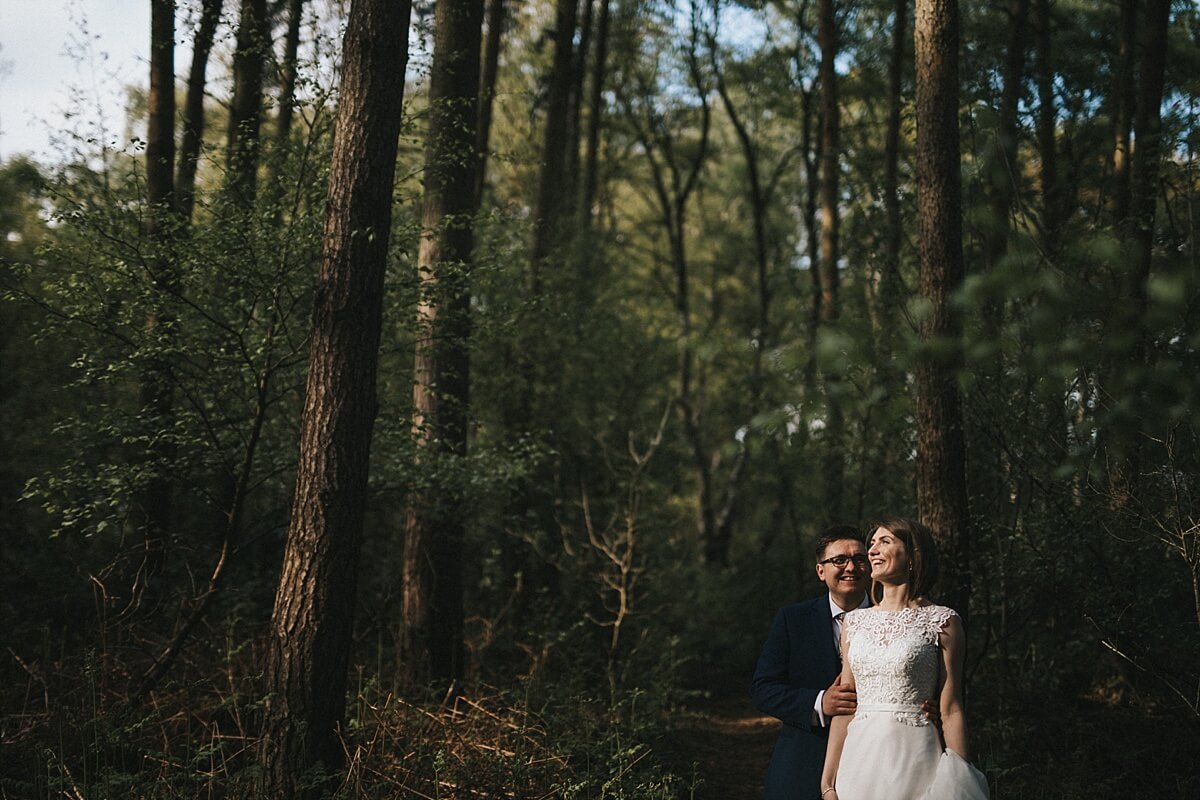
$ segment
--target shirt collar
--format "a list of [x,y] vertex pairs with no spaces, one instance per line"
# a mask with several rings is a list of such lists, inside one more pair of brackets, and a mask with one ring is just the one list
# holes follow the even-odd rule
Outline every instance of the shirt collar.
[[[831,593],[827,597],[830,608],[831,616],[834,617],[847,610],[841,608],[834,600]],[[866,608],[870,606],[870,591],[864,593],[863,601],[852,611],[858,608]]]

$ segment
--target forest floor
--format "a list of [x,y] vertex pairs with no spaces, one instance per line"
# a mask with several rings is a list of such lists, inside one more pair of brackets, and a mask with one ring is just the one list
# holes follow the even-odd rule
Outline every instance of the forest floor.
[[721,688],[708,691],[690,700],[680,719],[671,741],[662,745],[677,774],[686,778],[694,775],[701,780],[692,800],[760,800],[767,768],[780,724],[775,718],[763,715],[752,706],[747,687],[738,682],[722,682]]

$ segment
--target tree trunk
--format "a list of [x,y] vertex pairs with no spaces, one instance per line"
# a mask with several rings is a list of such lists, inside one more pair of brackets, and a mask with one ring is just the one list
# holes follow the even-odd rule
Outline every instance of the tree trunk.
[[[564,196],[572,72],[577,0],[556,0],[553,61],[550,74],[537,193],[534,200],[533,227],[527,293],[513,348],[520,388],[515,402],[505,415],[505,424],[513,437],[522,437],[551,451],[559,448],[552,410],[556,400],[559,350],[547,346],[544,335],[546,321],[545,306],[553,300],[545,290],[543,270],[548,257],[559,247]],[[532,538],[555,530],[553,490],[556,484],[556,461],[545,458],[522,482],[510,499],[504,515],[509,519],[521,517],[531,520],[520,537],[506,535],[502,538],[509,575],[519,572],[533,578],[528,582],[538,590],[559,585],[558,568],[548,562],[532,543]]]
[[970,591],[970,535],[965,473],[966,458],[962,408],[955,372],[961,358],[961,320],[949,301],[963,281],[958,94],[959,13],[956,0],[917,0],[915,18],[916,80],[916,170],[921,294],[930,306],[929,316],[921,322],[921,334],[928,348],[918,369],[918,437],[917,444],[919,513],[939,540],[947,582],[942,595],[965,619]]
[[[982,272],[994,278],[992,291],[984,296],[980,310],[982,337],[988,343],[1000,342],[1004,323],[1006,299],[999,288],[1009,283],[995,277],[1008,253],[1013,202],[1020,171],[1017,160],[1018,109],[1024,83],[1030,0],[1010,0],[1007,5],[1009,23],[1007,45],[1001,80],[1001,94],[998,105],[996,127],[984,153],[982,181],[989,212],[981,223]],[[980,457],[973,465],[975,471],[972,478],[983,516],[997,520],[1009,512],[1010,499],[1014,494],[1010,461],[999,447],[991,453]],[[1008,374],[1001,350],[997,344],[995,355],[979,368],[980,390],[977,396],[1002,406],[1018,394],[1005,379]]]
[[565,173],[568,136],[573,56],[573,41],[576,25],[577,0],[556,0],[554,54],[544,132],[541,167],[534,211],[534,226],[531,262],[531,287],[535,298],[542,293],[542,265],[553,249],[559,245],[559,222],[563,199],[563,188],[567,181]]
[[227,143],[227,186],[234,204],[244,208],[253,206],[255,199],[260,147],[260,133],[263,103],[263,73],[270,41],[267,17],[266,0],[242,0],[233,69],[234,86],[230,109]]
[[604,108],[604,87],[607,64],[610,10],[610,0],[599,0],[600,4],[589,98],[589,112],[583,172],[583,181],[581,201],[581,218],[584,230],[590,229],[598,187],[598,172],[600,133]]
[[1112,92],[1114,132],[1113,169],[1113,221],[1118,230],[1124,230],[1129,217],[1131,184],[1130,180],[1131,146],[1134,115],[1137,102],[1134,65],[1136,48],[1138,0],[1119,0],[1119,17],[1117,35],[1117,47],[1113,67],[1114,84]]
[[1146,323],[1147,290],[1151,272],[1161,156],[1161,114],[1171,0],[1148,0],[1145,9],[1145,29],[1137,92],[1138,104],[1135,116],[1135,142],[1131,170],[1129,236],[1129,263],[1123,278],[1123,287],[1114,319],[1116,334],[1134,333],[1132,345],[1117,369],[1129,388],[1121,394],[1135,397],[1132,424],[1122,424],[1108,440],[1116,444],[1109,461],[1117,465],[1117,481],[1110,487],[1117,505],[1124,508],[1138,496],[1145,440],[1158,425],[1147,416],[1143,384],[1138,378],[1150,364],[1150,336]]
[[[815,80],[807,87],[800,85],[801,109],[801,151],[804,164],[803,183],[805,190],[802,215],[811,292],[806,325],[808,356],[804,369],[803,382],[806,396],[816,398],[816,357],[821,308],[821,284],[819,271],[820,245],[816,219],[818,200],[820,153],[821,145],[819,133],[814,137],[814,127],[819,131],[820,114],[814,107]],[[801,34],[800,41],[805,43],[813,37],[807,18],[808,1],[800,5],[794,21]],[[803,76],[808,72],[808,62],[811,55],[806,46],[799,46],[795,57],[797,74]]]
[[[1058,170],[1058,147],[1057,143],[1058,111],[1055,99],[1050,0],[1035,0],[1036,28],[1036,43],[1035,68],[1038,97],[1037,129],[1042,207],[1040,218],[1040,232],[1043,256],[1052,269],[1059,264],[1063,219],[1066,210]],[[1045,423],[1044,452],[1057,462],[1061,462],[1068,451],[1069,426],[1065,412],[1069,399],[1064,389],[1047,388],[1040,391]],[[1044,491],[1036,496],[1044,504],[1051,500]],[[1039,292],[1038,303],[1049,302],[1044,292]],[[1006,613],[1008,600],[1001,599],[1001,611]],[[1007,640],[1001,635],[1002,650],[1007,649]],[[1039,379],[1046,381],[1053,380],[1043,373]],[[1006,671],[1008,662],[1006,657],[1002,662]]]
[[1134,361],[1139,365],[1145,364],[1148,356],[1148,335],[1145,329],[1145,316],[1147,301],[1147,285],[1150,277],[1161,157],[1161,107],[1163,96],[1171,0],[1147,0],[1145,12],[1146,31],[1137,92],[1139,102],[1135,116],[1136,146],[1133,156],[1131,183],[1131,203],[1134,270],[1129,285],[1132,307],[1137,314],[1135,328],[1138,332]]
[[[688,62],[701,107],[702,119],[699,143],[690,159],[683,164],[671,160],[669,172],[671,179],[669,185],[657,167],[654,172],[656,188],[667,225],[672,265],[675,277],[676,312],[679,318],[682,344],[680,350],[677,407],[696,471],[698,487],[698,525],[705,563],[711,565],[727,564],[730,530],[719,525],[713,486],[714,480],[711,455],[704,433],[704,366],[696,364],[690,296],[690,267],[686,249],[686,220],[688,203],[697,186],[707,157],[712,114],[707,103],[707,93],[698,63],[698,33],[694,20]],[[668,159],[682,158],[673,152],[674,148],[663,148]]]
[[[1170,0],[1148,0],[1145,8],[1141,63],[1137,82],[1135,123],[1136,145],[1128,162],[1129,174],[1128,206],[1124,218],[1117,220],[1119,235],[1125,245],[1116,284],[1116,303],[1109,322],[1113,341],[1122,342],[1110,356],[1101,389],[1106,408],[1112,412],[1097,440],[1106,464],[1110,505],[1118,512],[1127,509],[1138,493],[1142,444],[1148,427],[1140,379],[1149,359],[1149,337],[1146,329],[1147,287],[1151,268],[1161,150],[1161,112],[1170,9]],[[1133,397],[1135,402],[1119,412],[1115,398]]]
[[901,248],[904,234],[901,218],[898,171],[902,99],[902,82],[908,36],[908,0],[897,0],[894,15],[892,50],[889,66],[888,95],[888,119],[885,138],[883,193],[886,221],[884,251],[875,294],[879,311],[876,329],[885,338],[890,335],[901,298],[900,265]]
[[146,160],[147,201],[151,211],[147,215],[149,236],[159,242],[169,235],[176,209],[174,177],[174,165],[176,153],[174,140],[175,92],[174,58],[175,12],[175,0],[153,0],[151,8],[151,51]]
[[819,126],[819,114],[814,114],[813,91],[809,89],[802,92],[802,147],[805,165],[804,173],[805,199],[803,209],[803,225],[805,229],[811,291],[807,323],[807,332],[809,355],[804,372],[804,383],[808,395],[813,398],[816,394],[817,337],[820,329],[821,309],[820,244],[816,215],[818,200],[820,151],[821,147],[820,136],[813,137],[814,117]]
[[286,189],[287,181],[285,176],[296,104],[296,85],[298,74],[298,52],[305,0],[288,0],[287,26],[284,39],[284,51],[279,71],[280,89],[275,124],[274,151],[269,161],[269,178],[267,186],[268,207],[272,208],[276,223],[282,220],[284,211],[282,202],[287,193]]
[[[838,35],[833,0],[821,0],[819,7],[818,38],[821,55],[820,69],[821,143],[820,173],[821,245],[819,273],[821,291],[820,324],[825,332],[836,330],[840,313],[839,298],[839,144],[840,133],[837,78],[835,64],[838,52]],[[843,502],[844,462],[844,413],[840,396],[841,375],[838,369],[823,369],[826,410],[826,427],[822,435],[823,445],[822,466],[823,508],[830,522],[841,518]]]
[[275,601],[265,666],[266,698],[262,736],[265,795],[272,798],[294,798],[308,771],[321,765],[335,769],[343,758],[336,731],[344,716],[346,676],[351,640],[372,427],[377,408],[376,378],[385,270],[390,232],[392,194],[407,60],[410,5],[408,0],[352,0],[343,47],[343,72],[327,204],[322,262],[315,297],[297,479],[281,575]]
[[186,222],[191,220],[194,208],[195,180],[204,131],[204,108],[207,64],[224,0],[203,0],[200,20],[193,42],[193,54],[189,74],[183,119],[176,185],[180,217]]
[[[1114,129],[1112,208],[1113,212],[1113,227],[1117,238],[1127,245],[1129,236],[1132,199],[1132,143],[1134,116],[1138,105],[1135,75],[1138,0],[1120,0],[1116,49],[1113,62],[1112,113]],[[1111,505],[1118,511],[1128,502],[1130,488],[1125,471],[1129,420],[1104,420],[1099,428],[1096,445],[1104,471],[1101,482],[1106,483]],[[1126,366],[1126,353],[1107,352],[1097,378],[1097,405],[1103,410],[1112,410],[1116,405],[1112,399],[1122,393],[1118,386]],[[1127,265],[1120,264],[1108,288],[1119,299],[1128,290]],[[1131,315],[1127,312],[1118,323],[1127,336]],[[1130,248],[1124,247],[1121,255],[1128,260]],[[1127,309],[1127,303],[1119,303],[1119,309]]]
[[1056,138],[1057,122],[1057,112],[1054,94],[1050,26],[1051,28],[1050,0],[1036,0],[1037,33],[1035,70],[1039,103],[1037,122],[1037,134],[1040,158],[1040,178],[1042,198],[1041,232],[1044,251],[1051,260],[1056,258],[1061,237],[1063,206],[1059,182]]
[[[417,468],[444,475],[446,461],[465,457],[467,448],[470,311],[469,265],[473,244],[474,217],[478,209],[476,174],[479,164],[475,151],[479,96],[481,29],[484,0],[443,0],[436,5],[433,60],[430,89],[430,116],[425,165],[423,228],[417,263],[422,292],[417,311],[413,432],[417,447]],[[427,677],[448,684],[462,677],[464,499],[460,481],[452,478],[447,486],[424,483],[411,495],[407,511],[402,576],[402,649],[410,674],[420,680]]]
[[[997,127],[988,152],[984,172],[985,188],[989,194],[991,214],[985,225],[983,246],[986,271],[996,270],[1007,251],[1010,215],[1018,171],[1016,163],[1016,147],[1018,124],[1018,108],[1023,83],[1029,12],[1029,0],[1012,0],[1008,5],[1010,24],[997,119]],[[989,336],[997,336],[1000,324],[1000,302],[988,302],[985,322]]]
[[298,53],[303,10],[305,0],[288,0],[288,21],[284,43],[284,52],[280,70],[281,83],[277,114],[275,139],[277,147],[286,148],[290,135],[296,102],[295,92],[298,73]]
[[578,27],[580,32],[579,46],[574,50],[568,120],[565,175],[568,182],[563,188],[564,205],[561,216],[565,218],[574,217],[578,212],[576,204],[579,200],[580,142],[582,113],[585,100],[584,95],[588,61],[594,29],[594,0],[579,0],[582,4],[582,15],[579,19]]
[[769,202],[769,192],[762,180],[759,151],[737,110],[722,74],[716,62],[716,42],[712,42],[714,65],[718,93],[733,126],[745,162],[746,174],[746,197],[751,213],[751,226],[753,235],[755,274],[757,294],[757,316],[751,338],[755,344],[754,371],[751,382],[752,404],[751,412],[756,413],[759,409],[754,406],[759,394],[761,355],[767,346],[771,291],[769,275],[769,247],[767,239],[767,217]]
[[507,15],[506,0],[487,0],[486,12],[487,28],[480,84],[478,118],[476,132],[476,151],[479,163],[476,172],[476,203],[481,205],[485,186],[490,144],[490,134],[503,31]]
[[[146,233],[151,245],[149,269],[156,295],[165,299],[176,291],[177,277],[168,249],[175,223],[176,201],[173,170],[175,158],[174,129],[175,103],[174,68],[175,0],[153,0],[151,8],[151,51],[147,141],[145,166],[147,191]],[[172,500],[172,484],[167,474],[175,452],[170,436],[160,435],[172,428],[174,376],[170,361],[152,354],[142,368],[139,398],[143,416],[153,443],[146,454],[148,479],[134,497],[134,518],[141,531],[143,543],[143,562],[132,581],[131,608],[139,603],[148,581],[159,568],[164,557],[165,537],[170,525]],[[158,353],[174,336],[175,318],[163,305],[157,303],[147,313],[146,332],[152,351]]]

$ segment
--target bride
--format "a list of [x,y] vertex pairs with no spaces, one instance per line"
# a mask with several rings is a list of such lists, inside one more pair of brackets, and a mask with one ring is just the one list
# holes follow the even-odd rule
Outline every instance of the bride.
[[[872,607],[851,611],[844,620],[841,647],[844,665],[841,682],[857,689],[858,706],[855,715],[833,717],[821,785],[821,800],[984,800],[988,795],[985,776],[967,762],[966,725],[961,696],[965,638],[961,620],[953,609],[933,604],[925,597],[937,577],[937,552],[930,530],[918,522],[892,516],[879,524],[871,539],[868,555],[872,568]],[[922,699],[938,697],[942,732],[921,712]]]

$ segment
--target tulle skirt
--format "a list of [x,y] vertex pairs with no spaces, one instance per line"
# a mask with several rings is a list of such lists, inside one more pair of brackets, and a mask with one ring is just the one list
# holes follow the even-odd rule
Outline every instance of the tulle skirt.
[[836,786],[839,800],[988,800],[987,782],[983,774],[955,752],[943,749],[934,725],[915,726],[898,721],[889,713],[873,713],[851,721],[839,765]]

